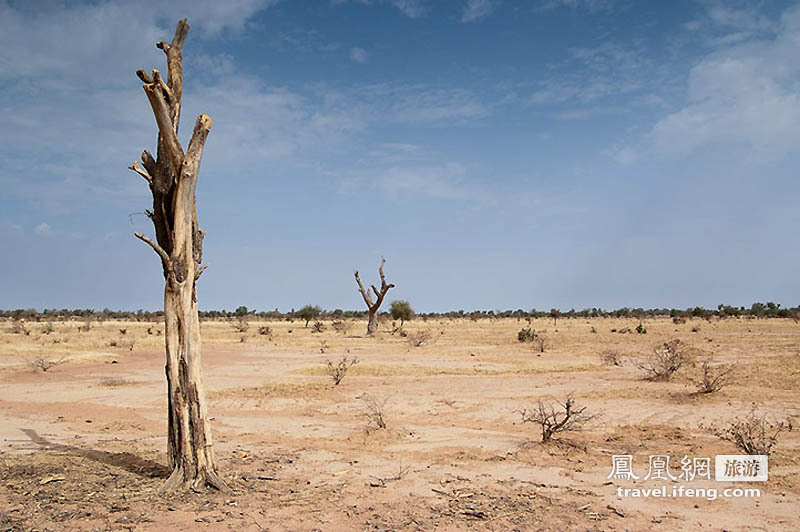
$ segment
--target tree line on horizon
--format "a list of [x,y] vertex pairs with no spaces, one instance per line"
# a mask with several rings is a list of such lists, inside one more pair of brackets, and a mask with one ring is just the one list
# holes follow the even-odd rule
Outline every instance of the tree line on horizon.
[[[475,310],[471,311],[457,310],[445,312],[416,312],[415,316],[425,319],[452,318],[482,319],[487,318],[641,318],[664,317],[681,318],[740,317],[800,319],[800,306],[783,308],[779,303],[770,302],[764,303],[756,302],[749,307],[720,304],[715,310],[698,306],[685,309],[665,308],[648,309],[623,307],[615,310],[596,308],[562,311],[558,309],[545,310]],[[220,319],[246,317],[257,319],[284,320],[304,319],[305,316],[312,315],[313,319],[338,319],[365,318],[369,310],[347,310],[339,309],[327,310],[315,305],[306,305],[283,313],[277,309],[257,311],[241,305],[234,310],[199,310],[199,316],[203,319]],[[147,321],[163,318],[165,312],[139,309],[135,311],[101,309],[42,309],[29,308],[25,309],[0,310],[0,318],[15,319],[63,319],[68,318],[125,319]],[[391,310],[379,312],[380,316],[391,316]]]

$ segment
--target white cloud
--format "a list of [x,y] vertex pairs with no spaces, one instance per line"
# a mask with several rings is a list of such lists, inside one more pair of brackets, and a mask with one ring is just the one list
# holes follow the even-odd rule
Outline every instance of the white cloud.
[[800,134],[800,67],[796,60],[800,53],[800,8],[796,7],[784,13],[777,35],[770,40],[753,40],[733,46],[723,47],[709,54],[690,70],[688,84],[688,101],[681,109],[661,119],[653,128],[652,136],[658,150],[669,153],[685,153],[704,145],[722,143],[748,147],[751,155],[759,159],[772,159],[800,149],[797,142]]
[[468,0],[461,17],[461,22],[470,22],[489,16],[495,8],[491,0]]
[[[142,180],[126,169],[144,149],[155,150],[156,128],[147,100],[134,74],[135,68],[164,68],[164,54],[152,44],[171,38],[172,29],[145,22],[126,7],[103,3],[90,12],[81,3],[38,14],[16,10],[0,1],[0,44],[0,77],[9,76],[15,83],[4,83],[0,111],[8,127],[15,132],[0,145],[0,187],[13,196],[34,205],[46,216],[60,215],[82,208],[88,201],[129,205],[132,199],[145,201],[148,191]],[[184,55],[185,71],[181,141],[187,143],[195,116],[205,111],[215,121],[205,150],[202,171],[238,175],[252,172],[267,162],[292,166],[315,160],[324,165],[325,158],[351,148],[370,127],[390,123],[450,126],[489,115],[489,110],[472,91],[446,86],[384,84],[333,88],[310,85],[280,88],[239,72],[233,58],[224,52],[211,55],[196,52],[190,45],[202,24],[193,25]],[[85,39],[66,39],[60,18],[69,22],[69,31],[84,34]],[[30,40],[35,54],[17,44]],[[246,27],[247,20],[242,13],[237,20]],[[248,9],[264,3],[241,3]],[[237,22],[230,17],[226,29]]]
[[46,237],[51,237],[55,234],[51,226],[46,223],[41,223],[34,228],[34,233],[39,236]]
[[[164,54],[153,46],[158,41],[171,39],[178,18],[187,17],[191,28],[190,39],[213,37],[224,31],[242,31],[248,19],[258,12],[275,4],[278,0],[234,0],[223,2],[212,0],[179,0],[168,2],[153,0],[144,0],[134,3],[113,3],[105,1],[86,3],[47,3],[46,6],[15,8],[3,1],[0,5],[0,79],[12,79],[22,76],[60,75],[105,85],[127,83],[129,72],[158,60]],[[100,72],[104,78],[98,80]]]
[[638,157],[637,153],[633,148],[629,147],[620,147],[622,148],[615,149],[613,153],[613,157],[616,162],[622,165],[628,165],[632,164],[637,161]]
[[359,63],[364,63],[368,60],[368,55],[366,51],[362,48],[358,47],[354,47],[350,49],[350,58],[352,62]]

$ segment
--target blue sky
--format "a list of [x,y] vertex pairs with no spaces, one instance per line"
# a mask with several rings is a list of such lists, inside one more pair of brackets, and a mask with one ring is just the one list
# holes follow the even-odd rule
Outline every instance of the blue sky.
[[142,213],[150,204],[146,183],[126,167],[156,142],[155,123],[134,70],[166,67],[155,41],[170,40],[176,19],[187,16],[191,27],[184,51],[184,143],[194,117],[204,111],[214,119],[198,182],[198,208],[209,268],[199,283],[200,308],[292,309],[310,303],[329,308],[362,308],[351,270],[359,268],[365,281],[375,282],[381,254],[387,258],[386,277],[397,285],[388,299],[408,299],[417,310],[715,306],[771,300],[791,307],[800,303],[800,183],[800,5],[795,2],[638,2],[631,0],[452,1],[396,0],[277,1],[273,0],[93,2],[0,1],[0,106],[4,119],[0,149],[0,307],[159,308],[163,297],[159,259],[131,233],[152,230]]

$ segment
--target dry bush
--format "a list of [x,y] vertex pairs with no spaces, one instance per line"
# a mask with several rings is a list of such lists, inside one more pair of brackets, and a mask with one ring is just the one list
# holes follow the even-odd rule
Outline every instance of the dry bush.
[[241,333],[246,333],[249,329],[249,324],[248,320],[244,317],[239,317],[233,325],[236,332]]
[[692,357],[686,345],[676,338],[653,349],[653,353],[648,357],[639,361],[637,367],[646,373],[646,379],[653,381],[665,381],[670,379],[672,375],[684,365],[692,362]]
[[539,351],[540,353],[544,353],[545,349],[548,345],[547,339],[543,334],[538,334],[534,342],[534,349]]
[[42,327],[41,334],[46,335],[48,335],[56,331],[52,323],[48,322],[46,322]]
[[360,362],[357,358],[349,359],[346,355],[339,360],[338,364],[333,364],[330,360],[326,360],[326,373],[334,380],[334,385],[338,385],[343,379],[350,368]]
[[350,327],[350,323],[344,320],[334,320],[331,324],[332,328],[338,333],[346,335],[349,331]]
[[407,338],[408,343],[414,347],[420,347],[427,343],[431,340],[432,336],[430,332],[426,330],[422,330],[412,333],[408,333]]
[[66,358],[62,356],[62,357],[56,360],[48,359],[41,357],[37,357],[26,361],[29,363],[34,370],[40,370],[46,372],[50,369],[54,367],[62,364],[66,362]]
[[780,432],[793,430],[790,421],[773,422],[768,421],[765,414],[759,414],[754,406],[746,417],[734,420],[726,429],[719,429],[712,426],[712,432],[722,439],[729,441],[735,444],[737,448],[747,454],[754,455],[769,455],[777,442],[777,437]]
[[530,327],[525,327],[518,332],[517,338],[520,343],[534,342],[537,337],[535,330]]
[[263,327],[259,327],[257,331],[259,335],[266,336],[271,340],[273,336],[273,333],[271,327],[267,326],[261,326]]
[[325,331],[326,327],[324,323],[320,321],[317,321],[313,324],[312,329],[312,333],[321,333]]
[[384,410],[388,398],[378,398],[370,394],[366,393],[361,396],[361,398],[364,403],[364,413],[368,421],[367,432],[373,425],[378,429],[386,429],[387,426],[385,421]]
[[322,339],[320,343],[320,351],[323,355],[329,348],[329,347],[326,340]]
[[540,401],[535,409],[525,409],[520,412],[523,422],[535,423],[541,427],[542,442],[547,442],[551,440],[554,434],[580,430],[589,422],[599,417],[600,413],[588,414],[586,406],[578,406],[570,395],[563,403],[558,402],[559,410],[553,404],[547,405]]
[[77,331],[80,332],[89,332],[91,328],[92,324],[92,320],[91,316],[87,316],[84,321],[83,325],[77,327]]
[[31,332],[29,329],[27,329],[22,321],[14,321],[8,331],[9,333],[14,334],[21,334],[27,336],[29,336]]
[[600,357],[603,364],[608,365],[612,365],[618,367],[622,367],[624,364],[624,356],[617,351],[613,350],[606,350],[601,353]]
[[674,324],[682,324],[686,323],[686,319],[681,317],[673,317],[672,320]]
[[730,365],[724,365],[712,366],[710,358],[701,363],[701,377],[696,382],[698,393],[706,394],[715,392],[720,390],[730,382],[734,368]]

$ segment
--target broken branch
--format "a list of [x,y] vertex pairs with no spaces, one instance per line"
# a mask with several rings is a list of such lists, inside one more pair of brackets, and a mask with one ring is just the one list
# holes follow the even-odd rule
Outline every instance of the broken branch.
[[170,266],[171,261],[169,256],[164,249],[145,235],[144,235],[135,231],[134,235],[141,240],[153,248],[160,257],[166,266]]

